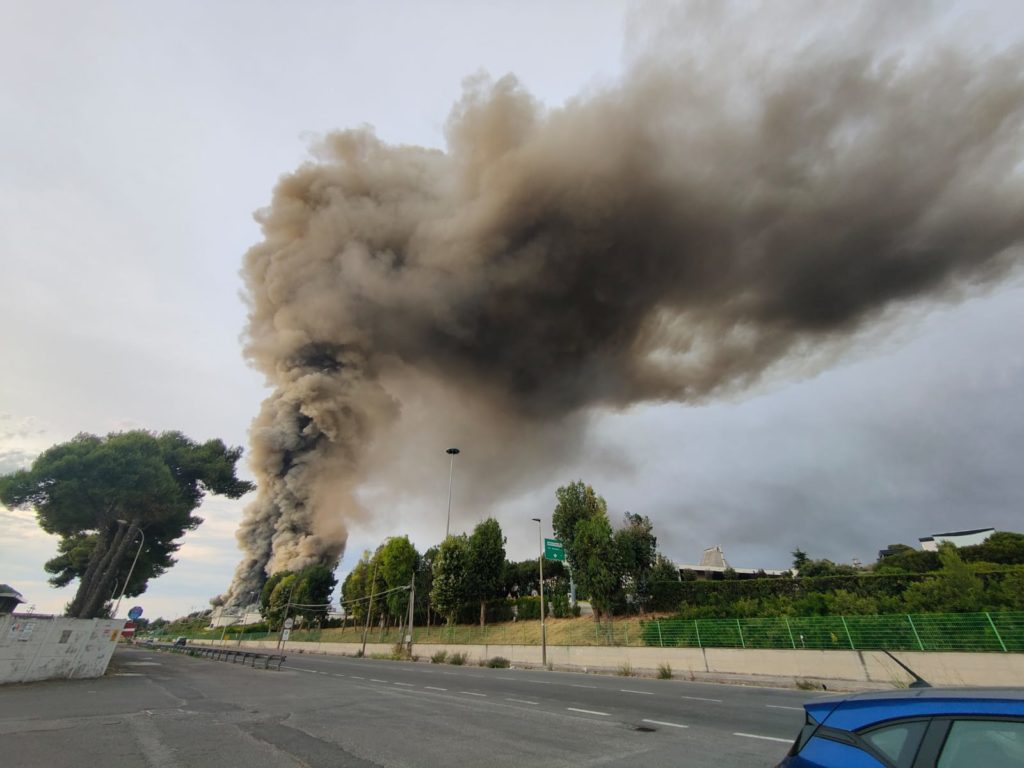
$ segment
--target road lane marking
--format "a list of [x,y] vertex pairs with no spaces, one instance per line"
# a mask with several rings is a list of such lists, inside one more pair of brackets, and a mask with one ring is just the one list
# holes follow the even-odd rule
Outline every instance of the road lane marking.
[[778,705],[764,705],[768,708],[772,708],[777,709],[799,711],[804,711],[802,707],[797,707]]
[[346,677],[346,675],[337,673],[335,673],[334,676],[339,677]]
[[414,687],[414,684],[402,682],[395,682],[394,684],[399,686]]
[[687,725],[649,719],[643,719],[642,722],[658,725],[679,728],[687,728],[690,726]]
[[507,698],[504,700],[512,702],[529,705],[538,705],[538,703],[530,701],[512,698]]
[[611,716],[607,713],[571,707],[567,707],[567,711],[572,711],[580,713],[602,716]]
[[486,694],[471,692],[466,691],[462,691],[463,694],[481,697],[486,697]]
[[358,676],[352,676],[353,679],[363,680],[367,679],[366,678]]
[[378,679],[370,679],[371,682],[384,683],[390,682],[389,681]]
[[525,682],[537,684],[548,685],[554,685],[555,683],[549,681],[545,681],[526,679]]
[[440,691],[448,691],[446,690],[448,689],[439,687],[431,686],[425,686],[426,689]]
[[591,685],[575,684],[569,684],[569,687],[583,688],[590,689],[596,689],[599,687]]
[[320,673],[316,670],[304,668],[292,667],[288,667],[297,671],[301,671],[309,673],[317,674]]
[[722,703],[722,700],[718,699],[688,696],[681,696],[682,699],[711,702],[718,703]]
[[738,732],[734,732],[733,735],[741,737],[765,740],[784,743],[792,743],[794,739],[788,738],[783,738]]
[[635,694],[642,695],[654,695],[653,692],[640,691],[627,689],[618,689],[622,692]]

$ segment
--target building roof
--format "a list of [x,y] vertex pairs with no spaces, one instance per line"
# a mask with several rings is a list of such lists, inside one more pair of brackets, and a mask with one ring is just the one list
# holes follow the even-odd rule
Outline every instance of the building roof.
[[948,532],[944,533],[938,533],[925,537],[920,537],[918,541],[931,541],[938,537],[952,537],[972,535],[980,533],[995,532],[995,528],[989,527],[987,528]]

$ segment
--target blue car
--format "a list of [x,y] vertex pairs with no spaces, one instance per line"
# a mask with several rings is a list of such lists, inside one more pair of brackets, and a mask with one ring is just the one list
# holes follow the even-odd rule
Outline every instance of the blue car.
[[995,768],[1024,767],[1024,688],[964,689],[923,687],[903,690],[824,697],[805,704],[806,722],[787,756],[778,768]]

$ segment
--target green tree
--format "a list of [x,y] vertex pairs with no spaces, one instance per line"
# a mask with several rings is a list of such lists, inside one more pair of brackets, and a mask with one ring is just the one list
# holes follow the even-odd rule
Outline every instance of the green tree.
[[611,525],[604,514],[582,520],[576,527],[573,544],[577,552],[578,567],[573,568],[574,575],[580,586],[589,596],[595,619],[599,620],[603,615],[611,615],[615,600],[621,589],[621,569],[615,544],[613,540]]
[[942,569],[935,577],[913,584],[906,589],[903,596],[908,612],[976,612],[984,609],[985,595],[984,585],[968,564],[963,561],[955,546],[949,543],[939,544],[938,554],[942,564]]
[[607,502],[580,479],[556,490],[557,504],[552,517],[553,530],[563,544],[568,564],[580,589],[589,595],[594,612],[594,618],[599,621],[602,614],[610,612],[621,583],[619,561],[607,515]]
[[46,563],[54,584],[65,585],[77,578],[81,582],[67,613],[73,617],[90,618],[106,614],[114,586],[124,583],[139,545],[143,546],[125,594],[133,596],[143,593],[149,580],[173,565],[179,538],[202,523],[202,519],[192,514],[208,492],[237,499],[254,486],[237,478],[234,471],[242,449],[228,448],[218,439],[199,444],[177,432],[154,433],[133,431],[100,437],[84,434],[52,447],[39,456],[30,468],[0,478],[0,501],[10,508],[34,508],[41,528],[61,538],[57,557]]
[[659,552],[656,556],[650,579],[651,589],[650,607],[655,611],[665,611],[677,609],[682,601],[682,583],[679,572],[674,563]]
[[487,602],[499,596],[505,559],[505,540],[499,522],[492,517],[477,524],[469,539],[469,560],[467,594],[468,598],[479,602],[480,612],[480,625],[485,626]]
[[652,571],[657,557],[657,540],[653,533],[653,526],[648,517],[626,512],[624,518],[624,527],[614,532],[614,543],[618,562],[620,566],[627,599],[640,613],[644,613],[651,596]]
[[1024,564],[1024,534],[1000,531],[993,533],[990,537],[980,544],[963,547],[959,550],[963,560],[967,562],[985,562],[1006,565],[1015,565]]
[[296,583],[295,590],[291,597],[292,609],[290,614],[303,618],[305,623],[317,622],[322,624],[326,618],[334,589],[338,583],[332,569],[323,564],[313,564],[296,573]]
[[805,567],[809,560],[808,555],[798,547],[792,552],[793,562],[793,567],[794,571],[799,572]]
[[[384,582],[384,590],[399,590],[410,585],[416,571],[419,554],[406,536],[389,538],[379,551],[379,570]],[[407,615],[408,610],[409,592],[404,590],[401,591],[389,591],[383,601],[390,617],[401,623]]]
[[468,578],[470,563],[470,550],[468,538],[464,534],[459,536],[450,536],[442,542],[433,563],[433,583],[431,593],[431,602],[437,612],[446,618],[447,624],[452,624],[461,608],[468,600]]

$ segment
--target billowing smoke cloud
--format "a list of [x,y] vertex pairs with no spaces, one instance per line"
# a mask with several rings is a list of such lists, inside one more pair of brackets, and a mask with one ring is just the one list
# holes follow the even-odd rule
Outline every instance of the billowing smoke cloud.
[[[276,388],[252,427],[253,461],[261,489],[238,534],[246,554],[227,598],[237,600],[275,570],[337,560],[346,541],[346,524],[363,514],[353,494],[368,470],[374,440],[401,416],[410,381],[429,380],[470,404],[481,419],[529,433],[558,423],[577,434],[589,409],[652,401],[693,402],[742,389],[822,348],[832,350],[912,301],[953,299],[997,279],[1020,260],[1024,228],[1024,58],[1019,50],[973,54],[933,39],[914,52],[863,24],[858,36],[848,26],[813,43],[749,43],[747,26],[698,14],[685,17],[693,48],[668,50],[654,40],[618,83],[551,110],[536,102],[513,77],[472,79],[447,122],[447,151],[385,144],[368,129],[341,131],[323,138],[310,161],[278,183],[271,206],[258,214],[265,238],[247,253],[243,272],[251,311],[246,354]],[[886,17],[881,3],[862,18]]]

